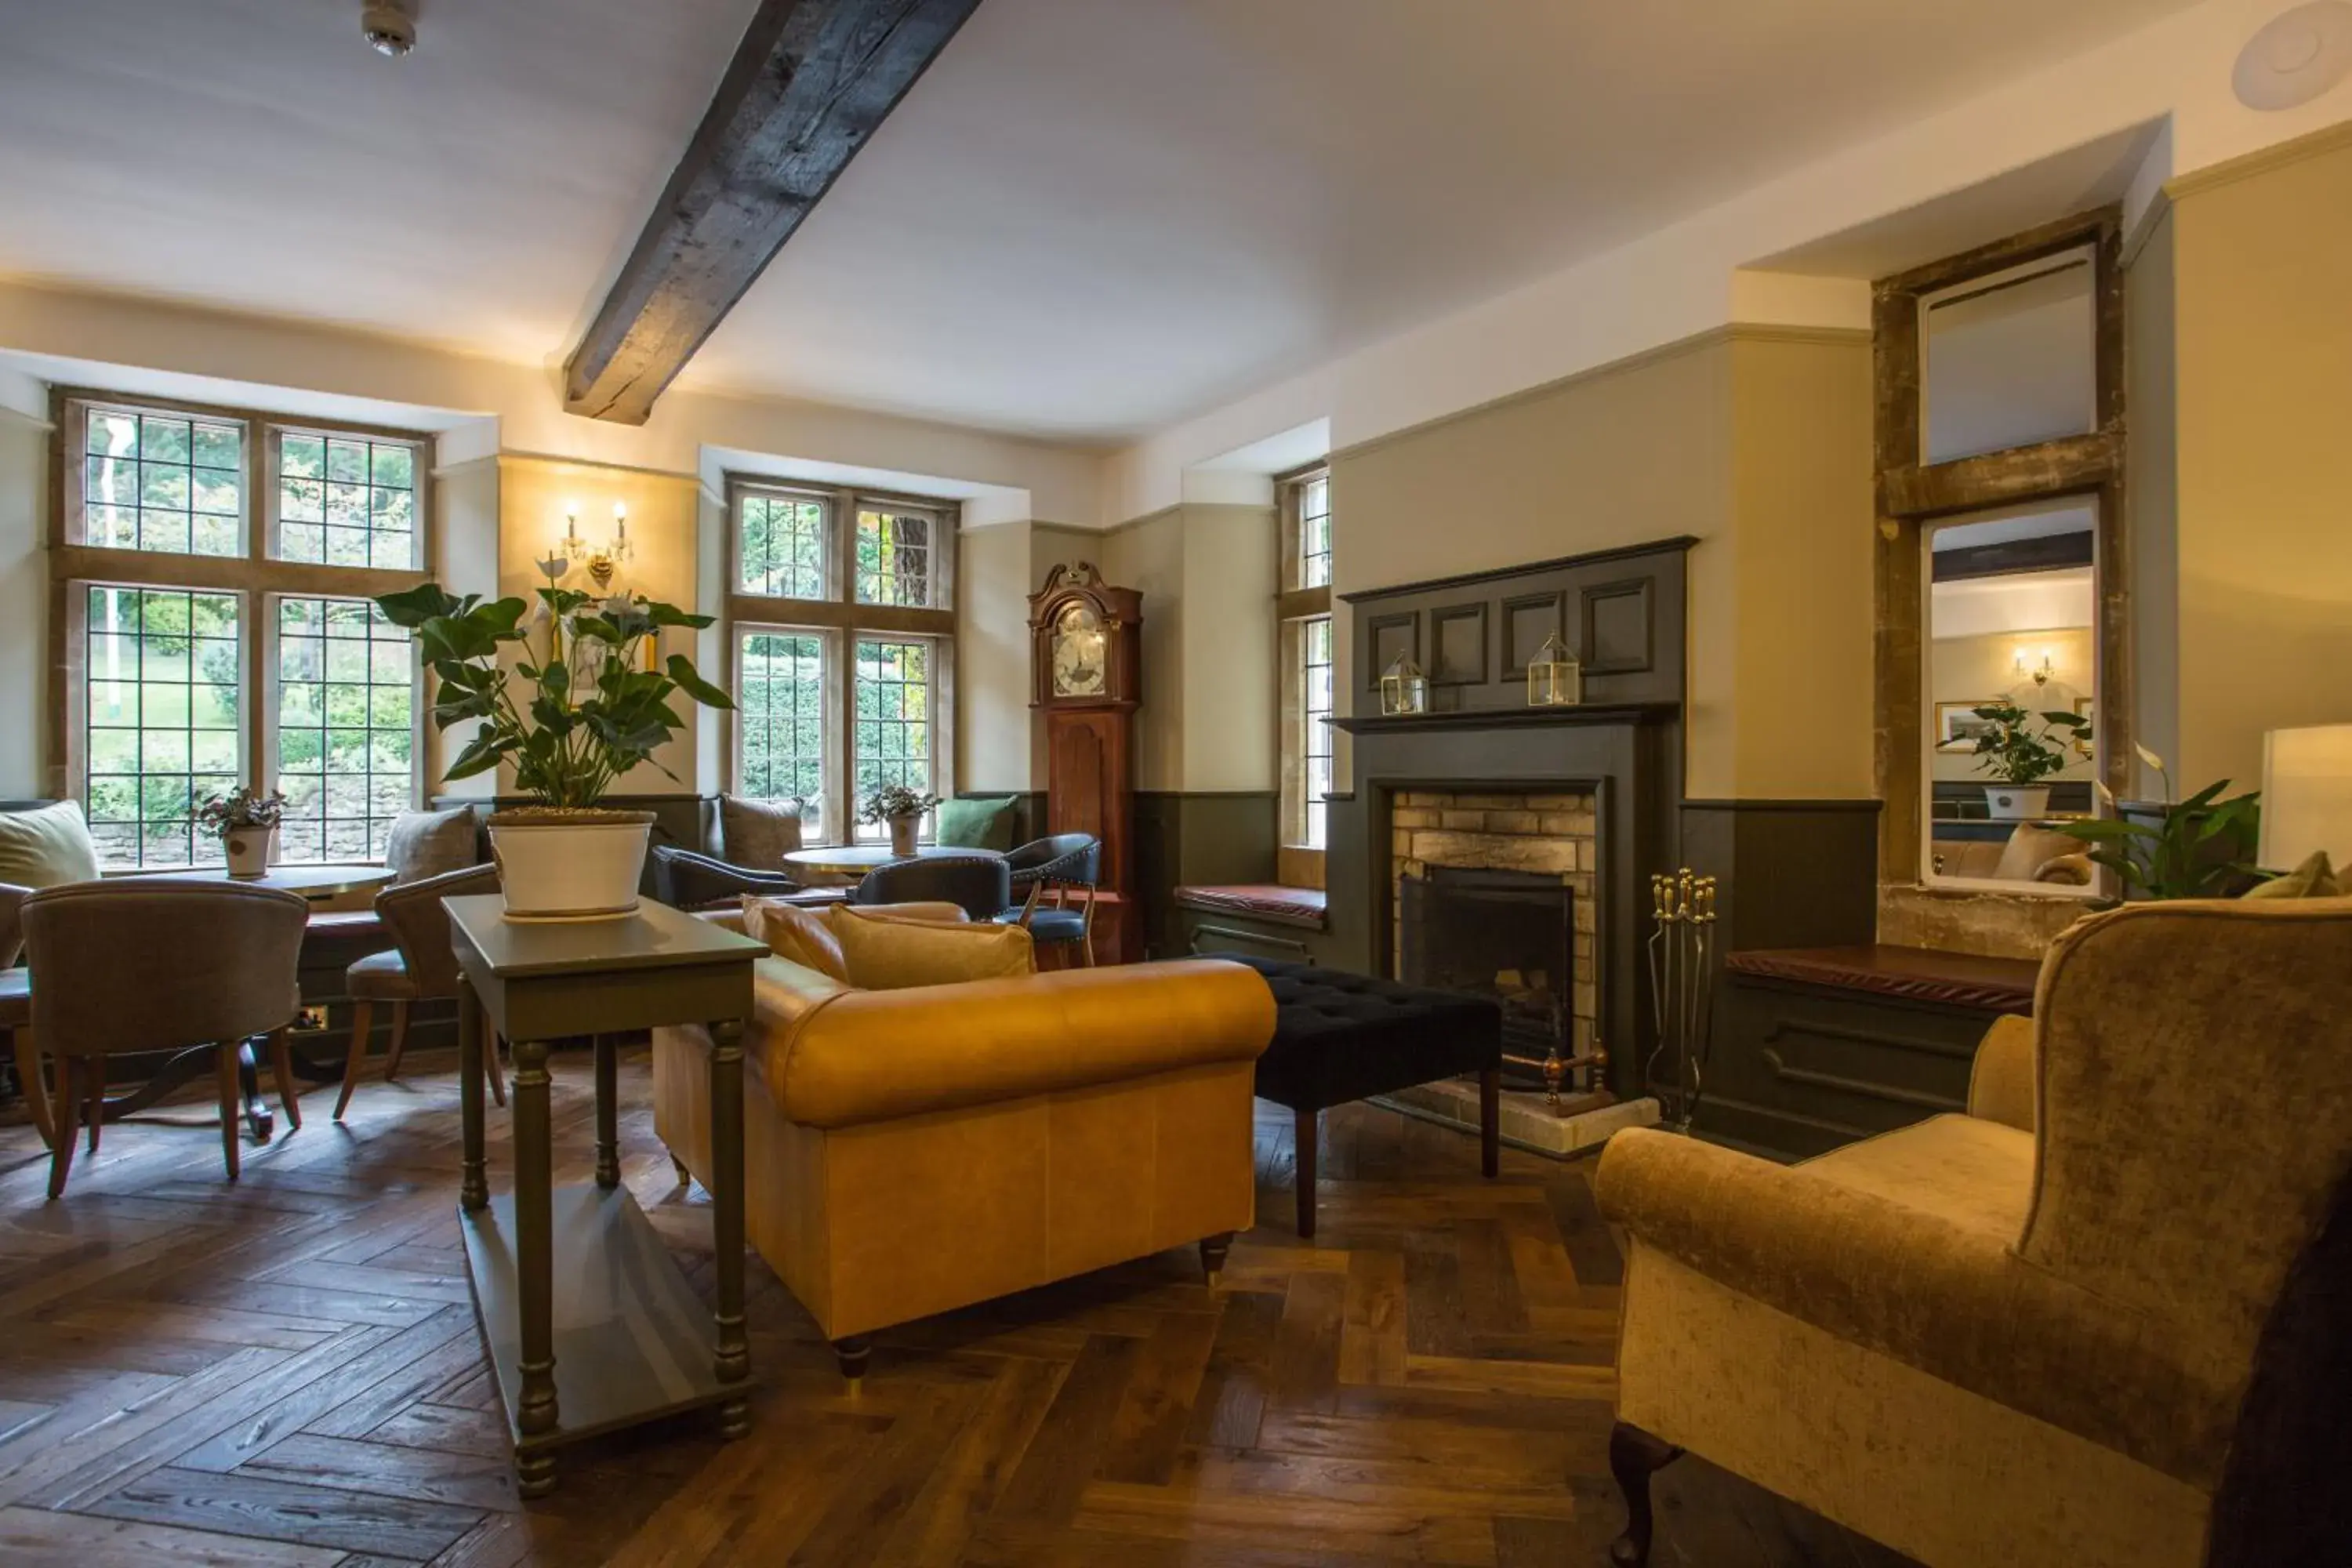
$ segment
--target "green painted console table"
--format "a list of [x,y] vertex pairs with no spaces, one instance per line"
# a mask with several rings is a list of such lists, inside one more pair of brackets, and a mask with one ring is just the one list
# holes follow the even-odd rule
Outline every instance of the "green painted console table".
[[[460,1215],[474,1300],[512,1436],[520,1495],[543,1498],[555,1487],[554,1449],[563,1444],[695,1408],[717,1405],[724,1436],[740,1436],[748,1427],[749,1359],[743,1310],[745,1239],[741,1033],[752,1005],[752,963],[765,945],[649,901],[627,919],[571,925],[509,923],[496,895],[446,900],[462,978],[459,1002],[463,1161]],[[716,1313],[706,1311],[618,1174],[615,1035],[685,1022],[708,1025],[711,1042],[712,1199],[716,1258]],[[548,1058],[553,1040],[594,1037],[597,1150],[593,1185],[552,1186]],[[514,1194],[493,1201],[486,1179],[482,1058],[485,1016],[511,1043]],[[563,1252],[560,1289],[555,1265],[559,1239]]]

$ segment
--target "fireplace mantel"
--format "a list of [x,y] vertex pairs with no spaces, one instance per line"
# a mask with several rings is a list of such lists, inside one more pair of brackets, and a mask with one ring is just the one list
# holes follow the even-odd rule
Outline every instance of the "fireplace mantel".
[[1673,700],[1444,711],[1396,716],[1337,716],[1328,721],[1335,729],[1359,736],[1435,730],[1470,730],[1541,726],[1590,726],[1663,723],[1679,717],[1682,705]]

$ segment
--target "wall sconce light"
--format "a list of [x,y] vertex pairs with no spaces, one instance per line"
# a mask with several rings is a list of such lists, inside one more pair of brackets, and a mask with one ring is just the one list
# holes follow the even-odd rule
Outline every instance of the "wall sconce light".
[[[633,550],[626,530],[626,503],[614,502],[614,535],[601,549],[593,546],[579,535],[577,525],[578,503],[566,502],[566,532],[557,552],[564,558],[585,563],[590,576],[599,590],[609,589],[618,564],[631,558]],[[551,577],[561,576],[562,573],[552,573]]]
[[2045,651],[2042,655],[2038,667],[2029,667],[2026,653],[2019,652],[2013,659],[2013,671],[2021,681],[2030,677],[2037,687],[2046,686],[2054,675],[2054,666],[2049,654]]

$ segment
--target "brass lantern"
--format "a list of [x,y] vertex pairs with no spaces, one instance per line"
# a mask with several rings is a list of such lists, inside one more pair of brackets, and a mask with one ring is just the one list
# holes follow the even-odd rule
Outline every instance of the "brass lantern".
[[1381,679],[1381,709],[1383,715],[1391,717],[1423,714],[1428,710],[1428,685],[1424,673],[1409,655],[1400,653]]
[[1556,631],[1547,637],[1527,669],[1528,702],[1530,707],[1577,706],[1581,700],[1581,672],[1580,660],[1570,653]]

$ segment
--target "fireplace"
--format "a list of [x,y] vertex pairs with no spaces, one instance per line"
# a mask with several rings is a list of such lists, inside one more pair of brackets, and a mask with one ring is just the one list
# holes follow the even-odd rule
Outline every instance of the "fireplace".
[[1517,1087],[1544,1087],[1542,1065],[1549,1057],[1564,1060],[1575,1054],[1572,1002],[1576,972],[1574,888],[1553,874],[1437,865],[1399,879],[1400,977],[1408,984],[1491,996],[1502,1005],[1504,1022],[1505,1080]]

